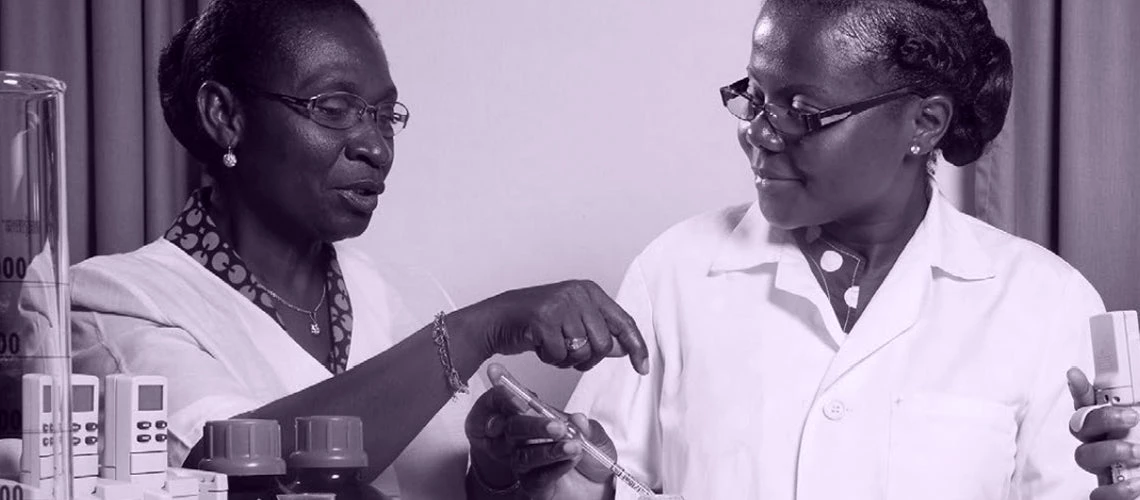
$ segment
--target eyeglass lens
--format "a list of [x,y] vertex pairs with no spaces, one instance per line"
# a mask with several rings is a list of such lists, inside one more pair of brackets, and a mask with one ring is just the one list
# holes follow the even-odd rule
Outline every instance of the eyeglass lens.
[[361,99],[348,93],[333,93],[320,96],[313,103],[311,107],[312,118],[319,123],[333,128],[344,129],[349,128],[357,124],[365,114],[365,110],[371,111],[371,118],[377,121],[385,135],[390,136],[394,135],[403,129],[407,120],[407,110],[401,103],[393,103],[369,109],[370,107]]
[[757,115],[763,113],[773,128],[782,133],[793,135],[801,134],[805,132],[802,122],[790,109],[773,104],[757,105],[752,99],[738,94],[726,99],[725,105],[729,112],[741,120],[752,121],[756,119]]

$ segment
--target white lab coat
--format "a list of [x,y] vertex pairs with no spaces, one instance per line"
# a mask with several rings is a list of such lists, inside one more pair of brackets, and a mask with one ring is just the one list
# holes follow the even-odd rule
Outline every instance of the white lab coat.
[[[599,420],[615,441],[621,462],[655,487],[693,499],[834,500],[838,499],[941,500],[1033,499],[1050,500],[1087,498],[1097,480],[1077,467],[1072,456],[1077,443],[1066,426],[1073,407],[1066,386],[1066,370],[1075,365],[1091,373],[1088,316],[1104,311],[1100,296],[1077,271],[1049,251],[960,213],[936,191],[924,220],[849,335],[843,333],[827,299],[789,233],[770,227],[755,203],[699,216],[673,227],[646,248],[630,266],[617,300],[634,317],[650,348],[651,374],[642,378],[618,360],[608,360],[584,376],[567,406]],[[618,498],[634,498],[628,489],[618,484]]]
[[[117,373],[165,375],[169,383],[170,464],[180,465],[191,447],[201,438],[205,421],[229,418],[306,388],[333,376],[325,367],[291,339],[275,320],[176,246],[162,239],[130,253],[90,259],[72,268],[74,371],[102,375]],[[390,347],[430,322],[432,313],[450,307],[445,295],[436,287],[437,298],[408,300],[407,292],[422,298],[432,294],[432,284],[388,266],[383,274],[359,252],[338,244],[337,254],[351,302],[354,323],[348,363],[349,369]],[[382,491],[405,499],[463,499],[468,446],[462,424],[471,406],[484,387],[476,376],[470,381],[472,393],[448,403],[418,435],[377,482]],[[291,431],[283,426],[283,439],[292,439]],[[367,428],[366,433],[386,431],[382,428]],[[434,355],[424,363],[439,363]]]

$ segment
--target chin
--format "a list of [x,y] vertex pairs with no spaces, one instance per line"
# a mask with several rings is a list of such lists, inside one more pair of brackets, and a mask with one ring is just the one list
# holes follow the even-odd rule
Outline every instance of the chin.
[[338,220],[326,227],[323,232],[325,236],[324,240],[330,242],[334,242],[357,237],[364,233],[369,226],[371,217],[356,216],[355,217]]
[[770,225],[778,229],[787,230],[791,230],[810,225],[793,207],[783,204],[773,202],[770,200],[766,200],[764,196],[759,196],[759,207],[762,214]]

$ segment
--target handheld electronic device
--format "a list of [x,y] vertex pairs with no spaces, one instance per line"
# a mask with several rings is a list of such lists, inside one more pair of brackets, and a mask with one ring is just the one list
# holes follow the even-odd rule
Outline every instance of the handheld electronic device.
[[[1095,372],[1093,384],[1097,404],[1101,405],[1108,404],[1116,406],[1140,406],[1140,329],[1135,311],[1115,311],[1093,316],[1090,320]],[[1122,464],[1115,464],[1110,469],[1110,480],[1113,484],[1125,481],[1134,477],[1140,477],[1140,467],[1128,467]],[[1133,427],[1124,439],[1132,443],[1140,444],[1140,427]]]
[[53,389],[54,385],[51,377],[45,374],[29,373],[22,377],[22,414],[23,422],[20,482],[24,484],[44,491],[49,494],[53,494],[53,481],[55,474],[53,451],[56,430],[52,421]]
[[105,377],[105,437],[101,477],[142,485],[149,489],[160,490],[165,486],[168,455],[167,448],[167,402],[166,379],[160,376],[116,374]]
[[72,420],[70,437],[72,449],[72,467],[73,491],[77,494],[94,494],[99,473],[99,425],[98,421],[99,411],[99,378],[92,375],[72,374],[71,381],[72,402],[71,406]]

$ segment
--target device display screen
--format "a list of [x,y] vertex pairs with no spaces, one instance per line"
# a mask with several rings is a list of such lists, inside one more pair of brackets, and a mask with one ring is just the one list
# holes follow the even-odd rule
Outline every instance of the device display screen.
[[163,386],[159,385],[139,385],[139,411],[157,411],[163,409]]
[[45,385],[43,388],[43,407],[42,411],[45,413],[49,413],[52,411],[51,394],[51,386]]
[[78,386],[73,386],[73,412],[89,412],[94,410],[94,386],[88,385],[82,385]]

